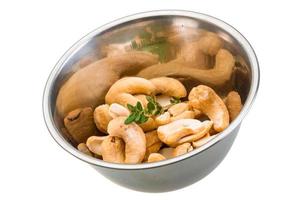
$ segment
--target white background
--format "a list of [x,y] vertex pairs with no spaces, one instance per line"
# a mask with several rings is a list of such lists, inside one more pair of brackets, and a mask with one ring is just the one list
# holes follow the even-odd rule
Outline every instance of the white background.
[[[152,0],[66,1],[1,1],[0,6],[0,106],[0,141],[0,199],[115,199],[135,199],[139,200],[176,199],[299,199],[300,175],[300,142],[299,119],[300,67],[299,63],[300,49],[299,6],[291,1],[253,1],[175,0]],[[95,28],[113,20],[134,13],[156,9],[185,9],[209,14],[224,20],[238,29],[250,41],[257,53],[261,69],[261,86],[254,107],[244,120],[239,134],[229,154],[217,169],[204,179],[189,187],[171,193],[153,194],[135,192],[116,185],[107,180],[86,164],[76,159],[61,149],[48,134],[42,115],[42,93],[47,78],[52,68],[60,57],[74,42]]]

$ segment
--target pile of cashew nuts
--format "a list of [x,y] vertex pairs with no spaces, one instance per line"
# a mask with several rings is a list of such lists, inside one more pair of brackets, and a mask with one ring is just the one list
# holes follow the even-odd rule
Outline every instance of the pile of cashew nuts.
[[[223,40],[213,33],[208,32],[197,35],[193,31],[185,33],[184,39],[178,30],[167,39],[176,46],[180,46],[175,58],[165,63],[159,63],[157,56],[148,52],[130,51],[127,47],[120,50],[114,48],[112,53],[107,52],[107,57],[90,63],[86,66],[80,69],[69,78],[61,88],[58,94],[56,105],[58,115],[63,118],[63,131],[65,135],[78,150],[86,154],[105,161],[115,163],[134,164],[146,162],[156,162],[182,155],[202,146],[228,127],[230,123],[237,117],[242,108],[242,103],[240,95],[234,89],[225,95],[218,94],[213,88],[220,87],[231,78],[236,61],[229,51],[223,48]],[[146,122],[138,124],[133,122],[126,125],[125,121],[132,112],[128,109],[128,104],[135,106],[139,102],[145,109],[148,103],[147,96],[152,96],[162,108],[162,112],[156,115],[149,116]],[[201,83],[190,90],[186,88],[179,78],[173,77],[190,78],[195,79]],[[207,66],[211,57],[215,59],[212,66]],[[181,100],[175,103],[171,101],[172,97]],[[129,76],[123,76],[128,73],[135,75]]]

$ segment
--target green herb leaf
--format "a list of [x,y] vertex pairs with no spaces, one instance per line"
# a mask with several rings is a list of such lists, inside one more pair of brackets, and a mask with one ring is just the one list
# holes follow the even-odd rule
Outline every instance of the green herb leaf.
[[136,113],[131,113],[125,121],[124,123],[128,125],[129,124],[135,121],[136,117]]
[[140,102],[137,102],[136,108],[140,111],[144,110],[143,109],[143,108]]
[[145,116],[146,115],[142,115],[141,114],[140,123],[144,123],[148,121],[149,117]]
[[172,104],[177,104],[181,102],[180,98],[176,97],[172,97],[170,101]]
[[132,112],[136,111],[135,110],[135,107],[130,104],[127,104],[127,108]]

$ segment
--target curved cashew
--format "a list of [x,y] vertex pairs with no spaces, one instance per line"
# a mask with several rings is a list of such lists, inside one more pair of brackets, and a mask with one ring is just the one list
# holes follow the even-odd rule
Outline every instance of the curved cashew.
[[240,95],[236,92],[235,91],[230,91],[224,101],[229,113],[230,119],[230,121],[233,121],[239,114],[241,110],[243,105],[242,104]]
[[212,120],[214,124],[213,126],[216,131],[220,132],[227,128],[229,124],[229,116],[228,111],[224,103],[221,98],[217,95],[213,89],[204,85],[200,85],[198,86],[193,88],[190,93],[189,96],[190,104],[195,108],[200,110],[205,114]]
[[116,118],[121,116],[125,116],[127,117],[130,113],[128,109],[121,105],[116,103],[114,103],[110,105],[109,108],[108,112],[111,117],[112,118]]
[[77,147],[78,150],[83,153],[90,156],[93,156],[92,152],[90,151],[85,143],[80,143]]
[[155,121],[158,126],[164,125],[170,123],[171,121],[171,117],[169,112],[166,112],[160,115],[155,117]]
[[137,76],[150,79],[151,78],[163,76],[189,77],[197,80],[203,83],[203,84],[212,85],[218,86],[223,84],[227,81],[230,80],[234,66],[235,62],[234,58],[230,52],[224,49],[220,49],[217,54],[215,60],[215,66],[211,69],[206,70],[188,66],[188,63],[184,63],[176,61],[171,62],[162,64],[153,65],[142,70],[137,74]]
[[155,91],[157,95],[158,94],[162,94],[173,97],[182,98],[186,96],[187,94],[186,90],[184,86],[181,82],[176,79],[167,77],[161,77],[157,78],[150,79],[150,81],[155,85],[156,89]]
[[77,108],[90,106],[90,107],[94,108],[99,105],[104,103],[104,97],[111,85],[115,82],[124,74],[145,68],[146,67],[158,63],[158,56],[145,52],[141,52],[133,51],[115,56],[102,59],[92,63],[74,73],[64,84],[59,90],[56,102],[56,106],[58,113],[60,117],[65,117],[67,113]]
[[157,131],[150,131],[152,132],[145,133],[146,141],[146,151],[144,159],[146,160],[151,153],[157,153],[162,145],[162,143],[159,139],[157,133]]
[[157,128],[157,125],[154,119],[150,117],[149,117],[147,121],[144,123],[138,125],[142,128],[142,130],[145,132],[151,131]]
[[196,148],[197,148],[205,144],[209,141],[216,137],[217,135],[210,136],[210,134],[206,134],[204,137],[196,141],[192,142],[193,147]]
[[95,135],[96,131],[96,127],[94,123],[93,114],[93,110],[89,107],[85,107],[87,108],[81,108],[71,111],[64,119],[64,124],[69,134],[75,142],[80,143],[84,143],[89,136]]
[[175,148],[173,152],[173,157],[179,156],[189,152],[193,150],[193,145],[192,147],[191,143],[184,143],[180,145]]
[[101,146],[101,150],[102,156],[104,161],[115,163],[124,163],[124,162],[125,154],[124,156],[125,149],[125,145],[122,139],[119,138],[114,136],[109,136],[102,142]]
[[126,104],[136,105],[136,104],[139,100],[135,97],[132,95],[137,94],[145,94],[150,95],[154,93],[155,91],[155,87],[149,80],[137,77],[125,77],[115,82],[110,88],[105,97],[105,99],[106,103],[110,104],[114,103],[118,103],[124,106],[128,105]]
[[107,131],[107,127],[109,122],[112,118],[109,113],[109,107],[111,107],[107,104],[105,104],[98,106],[94,111],[94,121],[98,129],[102,132],[106,133]]
[[109,136],[92,136],[88,138],[86,142],[86,145],[90,151],[97,155],[101,156],[102,155],[102,151],[101,146],[102,142]]
[[172,147],[175,147],[179,145],[187,142],[191,142],[197,140],[202,137],[208,132],[211,127],[213,123],[210,121],[206,121],[202,122],[198,120],[192,119],[181,119],[170,123],[169,124],[158,127],[157,131],[159,139],[166,144]]
[[119,117],[110,121],[108,125],[108,130],[107,130],[110,136],[116,136],[122,138],[125,143],[125,163],[141,163],[144,158],[144,157],[146,150],[146,140],[145,135],[143,131],[137,124],[133,123],[127,125],[124,123],[126,119],[126,117]]
[[158,153],[151,153],[148,158],[148,161],[146,162],[156,162],[161,161],[166,159],[164,156]]

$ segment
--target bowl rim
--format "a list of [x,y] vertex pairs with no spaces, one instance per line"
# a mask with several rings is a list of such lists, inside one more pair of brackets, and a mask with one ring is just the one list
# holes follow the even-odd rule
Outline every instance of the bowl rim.
[[[113,169],[126,170],[132,170],[149,169],[173,164],[192,157],[208,149],[222,140],[236,128],[239,126],[251,107],[257,94],[260,80],[260,75],[259,64],[255,53],[251,45],[243,35],[233,27],[227,23],[219,19],[206,14],[204,14],[192,11],[182,10],[153,10],[139,13],[120,18],[97,28],[79,40],[70,48],[66,52],[59,60],[51,72],[45,86],[43,96],[43,114],[46,125],[49,132],[58,145],[62,147],[66,151],[77,158],[85,162],[95,166]],[[225,30],[233,36],[240,44],[249,58],[250,66],[252,77],[251,84],[248,96],[242,110],[236,119],[223,131],[201,147],[183,155],[157,162],[136,164],[119,164],[106,162],[87,155],[74,148],[70,143],[65,140],[58,130],[51,115],[50,96],[54,83],[64,64],[67,59],[88,42],[96,35],[108,29],[130,21],[148,17],[158,17],[161,16],[172,16],[189,17],[209,22]]]

